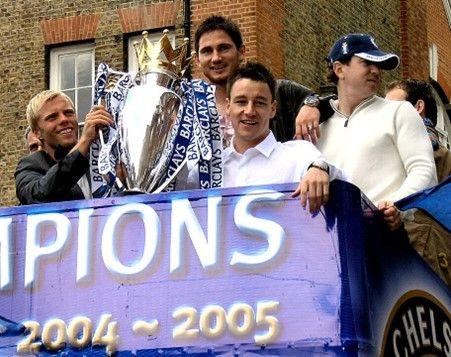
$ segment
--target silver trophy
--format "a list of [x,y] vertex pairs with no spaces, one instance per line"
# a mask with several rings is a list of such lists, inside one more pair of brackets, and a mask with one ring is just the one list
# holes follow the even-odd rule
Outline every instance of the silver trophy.
[[[168,159],[167,155],[171,132],[173,131],[183,94],[180,85],[180,81],[184,71],[187,67],[190,59],[186,57],[188,40],[179,48],[174,50],[167,36],[167,30],[165,30],[163,36],[157,43],[153,44],[149,41],[147,32],[143,32],[143,40],[134,44],[138,60],[139,70],[134,80],[135,85],[127,91],[125,102],[120,114],[119,125],[120,133],[119,138],[125,170],[125,185],[128,192],[159,192],[171,181],[172,177],[162,183],[162,178],[168,173]],[[180,166],[173,176],[181,170]]]

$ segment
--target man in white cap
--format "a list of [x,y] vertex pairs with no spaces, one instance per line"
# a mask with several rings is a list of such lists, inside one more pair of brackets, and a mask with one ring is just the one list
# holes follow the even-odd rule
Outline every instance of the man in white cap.
[[337,85],[338,100],[331,102],[335,114],[320,126],[321,136],[316,145],[330,163],[343,170],[352,183],[358,186],[362,191],[381,211],[390,228],[395,229],[401,225],[399,212],[393,204],[397,200],[436,184],[437,181],[432,150],[426,130],[413,106],[407,102],[388,101],[376,95],[381,79],[381,70],[394,70],[400,63],[397,55],[379,50],[373,38],[367,34],[349,34],[337,40],[331,49],[328,58],[329,74],[328,78]]

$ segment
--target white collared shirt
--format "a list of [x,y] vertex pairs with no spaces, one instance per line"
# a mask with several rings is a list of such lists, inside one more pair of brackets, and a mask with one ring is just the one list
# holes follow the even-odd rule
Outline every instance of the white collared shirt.
[[296,140],[283,143],[277,142],[271,131],[261,143],[254,147],[247,150],[242,154],[237,153],[233,145],[233,138],[230,146],[223,151],[223,187],[230,187],[254,185],[299,182],[306,172],[313,161],[325,159],[312,143],[302,140]]

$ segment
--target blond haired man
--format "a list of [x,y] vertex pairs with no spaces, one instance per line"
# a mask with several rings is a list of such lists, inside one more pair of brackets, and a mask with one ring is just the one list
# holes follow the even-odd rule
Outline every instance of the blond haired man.
[[30,204],[88,198],[90,194],[89,185],[85,175],[88,171],[89,165],[88,157],[90,145],[97,136],[97,126],[112,125],[111,115],[101,106],[94,106],[86,117],[82,134],[78,140],[78,123],[74,105],[70,98],[61,91],[47,90],[39,93],[31,99],[27,107],[26,114],[28,123],[33,131],[42,143],[42,150],[33,153],[21,159],[15,171],[16,193],[21,204]]

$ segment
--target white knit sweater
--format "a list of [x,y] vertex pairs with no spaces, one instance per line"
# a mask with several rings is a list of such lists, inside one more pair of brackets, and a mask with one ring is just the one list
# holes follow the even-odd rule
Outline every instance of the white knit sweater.
[[319,149],[330,163],[342,169],[351,182],[358,186],[371,201],[376,204],[382,200],[396,201],[418,191],[437,184],[432,148],[423,122],[411,104],[407,102],[386,100],[377,96],[372,96],[358,105],[349,118],[337,110],[337,101],[330,101],[335,111],[333,116],[321,125],[321,136],[317,145]]

